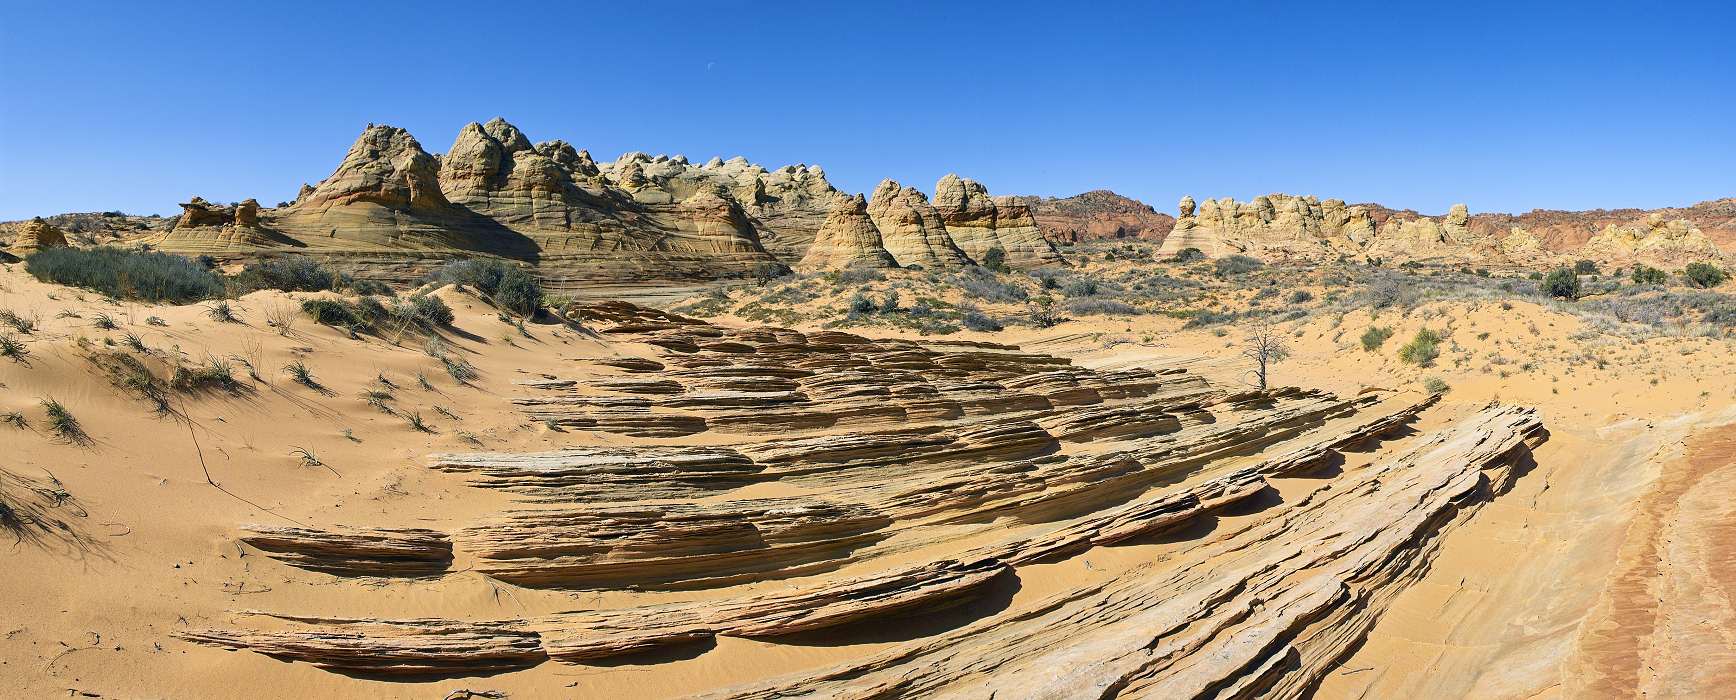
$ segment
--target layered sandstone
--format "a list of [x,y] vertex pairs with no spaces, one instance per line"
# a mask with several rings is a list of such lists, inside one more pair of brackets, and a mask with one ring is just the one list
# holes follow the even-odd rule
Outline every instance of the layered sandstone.
[[950,236],[945,223],[924,194],[914,188],[905,187],[890,179],[885,179],[877,186],[868,202],[867,211],[881,234],[884,245],[900,266],[916,265],[926,269],[955,269],[973,263]]
[[866,199],[859,194],[839,203],[828,216],[796,268],[800,270],[835,270],[853,267],[894,267],[898,264],[884,246],[881,235],[868,213]]
[[68,242],[64,232],[40,218],[34,218],[18,227],[7,250],[11,255],[22,258],[45,248],[68,246]]
[[1009,266],[1027,268],[1063,262],[1061,256],[1038,228],[1029,208],[1013,198],[991,198],[983,184],[948,173],[935,184],[933,205],[954,242],[965,255],[980,263],[991,249],[1001,249],[1005,262]]

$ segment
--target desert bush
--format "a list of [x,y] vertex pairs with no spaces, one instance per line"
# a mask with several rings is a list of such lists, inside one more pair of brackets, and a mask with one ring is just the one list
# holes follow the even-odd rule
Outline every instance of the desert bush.
[[834,273],[834,284],[841,287],[859,286],[870,282],[885,281],[886,277],[882,271],[873,267],[853,266]]
[[1314,299],[1314,295],[1307,290],[1296,290],[1288,297],[1291,304],[1301,304],[1310,302]]
[[291,377],[294,381],[310,388],[318,390],[323,388],[313,376],[311,369],[302,360],[297,359],[283,367],[283,372]]
[[1405,288],[1398,280],[1391,277],[1379,277],[1368,284],[1363,293],[1367,303],[1374,308],[1384,308],[1403,301],[1406,297]]
[[355,310],[340,300],[322,298],[305,300],[301,306],[303,312],[315,321],[321,324],[346,328],[366,324],[366,320],[361,317]]
[[1084,298],[1069,300],[1065,305],[1065,309],[1068,314],[1078,316],[1109,315],[1135,315],[1139,313],[1139,309],[1129,304],[1114,300],[1095,298]]
[[347,290],[359,295],[385,296],[389,297],[395,295],[395,291],[388,285],[378,280],[352,280],[346,286]]
[[1100,290],[1100,285],[1097,279],[1090,277],[1080,277],[1065,284],[1061,291],[1067,298],[1079,298],[1096,296]]
[[864,293],[858,293],[851,298],[849,305],[849,312],[852,314],[866,314],[875,312],[878,309],[876,303]]
[[1579,278],[1572,269],[1561,267],[1549,273],[1542,282],[1541,289],[1544,293],[1551,297],[1575,300],[1580,296],[1582,289]]
[[1723,270],[1711,264],[1702,262],[1688,264],[1682,273],[1685,280],[1692,286],[1697,288],[1706,289],[1718,286],[1728,279],[1729,275]]
[[247,264],[242,271],[230,279],[230,289],[237,294],[267,289],[290,292],[297,291],[309,292],[330,290],[336,287],[339,276],[312,258],[298,255],[263,260]]
[[1226,277],[1248,273],[1261,268],[1263,264],[1257,259],[1243,255],[1231,255],[1214,261],[1214,273],[1219,277]]
[[1398,355],[1399,359],[1403,362],[1420,366],[1429,366],[1439,355],[1439,344],[1443,338],[1436,332],[1426,328],[1419,331],[1410,342],[1400,348]]
[[1638,264],[1632,272],[1631,278],[1634,283],[1644,285],[1662,285],[1668,282],[1668,274],[1659,269]]
[[1573,272],[1578,275],[1596,275],[1600,274],[1600,270],[1594,261],[1588,260],[1578,260],[1573,267]]
[[1039,328],[1047,328],[1055,326],[1065,320],[1056,309],[1054,299],[1046,294],[1033,299],[1028,309],[1028,315],[1032,324]]
[[1360,338],[1361,345],[1365,351],[1372,352],[1377,350],[1395,333],[1390,327],[1370,326],[1363,333]]
[[1010,270],[1005,261],[1006,255],[1005,250],[999,247],[993,247],[983,253],[983,258],[980,262],[981,266],[995,272],[1000,273],[1010,272]]
[[112,297],[155,302],[187,303],[220,296],[224,293],[224,284],[218,276],[185,257],[155,252],[142,252],[110,247],[88,248],[55,247],[38,251],[26,259],[26,270],[39,280],[90,289]]
[[498,260],[466,260],[450,262],[429,275],[429,281],[446,284],[466,284],[476,288],[492,300],[495,306],[525,316],[533,315],[543,304],[544,293],[541,284],[533,276],[516,266]]
[[430,295],[416,295],[411,297],[407,303],[399,304],[395,309],[407,310],[404,315],[417,325],[427,328],[449,326],[455,319],[455,315],[451,308],[440,298]]
[[955,276],[955,284],[966,297],[989,302],[1004,303],[1020,302],[1029,299],[1028,294],[1023,287],[1003,281],[979,267],[967,267]]
[[974,307],[963,309],[960,320],[963,326],[970,330],[982,332],[995,332],[1003,330],[1003,324]]
[[1450,386],[1441,378],[1437,376],[1433,376],[1426,378],[1423,382],[1424,391],[1432,395],[1437,395],[1444,394],[1450,391]]
[[1205,254],[1199,248],[1188,247],[1181,250],[1176,253],[1172,260],[1177,263],[1187,263],[1205,259]]

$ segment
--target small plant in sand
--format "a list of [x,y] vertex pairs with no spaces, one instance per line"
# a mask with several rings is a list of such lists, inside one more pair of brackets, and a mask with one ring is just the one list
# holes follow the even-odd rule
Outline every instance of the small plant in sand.
[[419,412],[411,412],[404,415],[411,429],[419,432],[432,433],[433,431],[431,427],[425,423]]
[[1427,378],[1423,382],[1423,387],[1426,392],[1432,395],[1439,395],[1444,394],[1450,391],[1450,386],[1441,378],[1437,376],[1432,376]]
[[14,411],[10,412],[0,413],[0,423],[18,429],[26,429],[28,426],[28,421],[22,412]]
[[10,333],[0,334],[0,357],[5,357],[20,363],[27,361],[30,353],[25,343]]
[[207,317],[218,322],[233,323],[239,323],[240,319],[236,315],[232,306],[227,300],[219,300],[210,305],[206,310]]
[[323,388],[314,378],[310,369],[303,360],[298,359],[282,367],[284,373],[291,376],[292,380],[309,388],[318,390]]
[[303,467],[320,467],[325,466],[315,453],[305,448],[292,446],[291,456],[297,457]]
[[1395,332],[1390,328],[1379,326],[1369,326],[1359,338],[1364,351],[1373,352],[1379,349]]
[[456,358],[449,356],[441,356],[440,359],[449,375],[460,384],[467,384],[478,378],[480,374],[473,365],[463,358]]
[[114,330],[118,328],[117,322],[108,313],[98,313],[94,318],[92,324],[96,328],[104,330]]
[[88,442],[89,438],[79,422],[61,402],[52,398],[45,398],[40,402],[45,412],[49,429],[63,439],[73,443],[82,444]]
[[1008,273],[1010,269],[1005,262],[1006,258],[1006,254],[1005,250],[997,246],[991,248],[985,252],[981,261],[981,266],[994,272],[1001,273]]
[[275,328],[279,336],[289,336],[293,331],[293,327],[296,320],[296,311],[287,304],[274,304],[266,308],[264,312],[266,317],[267,325]]
[[0,324],[10,327],[18,333],[25,334],[32,334],[36,328],[36,321],[32,318],[23,316],[9,309],[0,309]]
[[1420,366],[1429,366],[1440,355],[1439,344],[1443,339],[1437,332],[1426,328],[1419,331],[1410,342],[1400,348],[1398,358],[1403,362]]
[[165,327],[169,324],[163,319],[155,315],[146,317],[145,324],[158,327]]
[[1031,304],[1028,308],[1028,312],[1031,322],[1039,328],[1049,328],[1059,324],[1064,320],[1057,309],[1055,303],[1055,299],[1047,294],[1043,294],[1033,299]]
[[123,335],[123,344],[133,351],[141,353],[148,353],[149,349],[146,345],[141,336],[132,332],[128,332]]

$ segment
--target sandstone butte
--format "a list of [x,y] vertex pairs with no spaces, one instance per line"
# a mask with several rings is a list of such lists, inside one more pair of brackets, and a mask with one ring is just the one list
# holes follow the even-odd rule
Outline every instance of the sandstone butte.
[[[911,265],[945,270],[975,264],[995,248],[1014,269],[1067,264],[1058,244],[1123,238],[1160,242],[1164,255],[1195,247],[1208,256],[1247,255],[1270,261],[1344,259],[1542,269],[1584,259],[1615,266],[1642,263],[1674,270],[1696,261],[1721,260],[1736,241],[1736,200],[1718,200],[1674,209],[1473,214],[1462,204],[1441,217],[1311,196],[1265,194],[1249,200],[1183,198],[1174,217],[1102,189],[1067,198],[991,196],[981,183],[949,173],[935,184],[932,197],[888,179],[864,197],[836,190],[819,166],[791,165],[771,170],[737,157],[694,165],[684,157],[628,153],[606,164],[560,139],[534,143],[518,129],[500,118],[464,126],[445,154],[431,154],[403,128],[368,125],[330,176],[272,208],[253,199],[223,205],[192,196],[175,219],[68,213],[37,222],[0,223],[0,240],[11,237],[14,258],[35,249],[42,225],[67,227],[59,239],[76,245],[127,243],[227,260],[278,254],[302,254],[329,260],[362,276],[405,283],[454,256],[494,256],[532,266],[553,289],[577,289],[587,284],[761,276],[793,268],[830,270],[849,263]],[[866,221],[857,212],[856,198],[866,198]],[[827,237],[817,255],[809,250],[823,233]]]

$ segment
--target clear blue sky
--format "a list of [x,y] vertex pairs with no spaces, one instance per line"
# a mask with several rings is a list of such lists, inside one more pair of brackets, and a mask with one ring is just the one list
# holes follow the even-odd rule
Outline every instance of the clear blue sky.
[[492,3],[97,3],[0,1],[0,220],[67,211],[171,212],[190,194],[227,202],[254,196],[269,205],[326,176],[368,121],[405,126],[432,152],[445,152],[462,124],[504,115],[535,140],[563,138],[605,160],[629,150],[707,157],[741,155],[771,167],[796,161],[823,165],[838,187],[861,192],[888,176],[927,190],[947,171],[982,180],[992,192],[1061,195],[1108,187],[1170,211],[1181,194],[1246,197],[1278,190],[1440,212],[1459,200],[1479,211],[1674,205],[1736,193],[1736,3],[1300,3],[1202,2],[1150,4],[902,2],[536,3],[520,10]]

